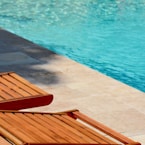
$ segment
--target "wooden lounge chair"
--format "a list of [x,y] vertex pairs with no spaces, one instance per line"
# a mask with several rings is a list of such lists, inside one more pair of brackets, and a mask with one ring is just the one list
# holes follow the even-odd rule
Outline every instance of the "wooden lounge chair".
[[76,110],[58,113],[46,113],[26,112],[10,111],[6,110],[8,111],[0,111],[0,135],[15,145],[55,145],[53,144],[65,145],[69,144],[70,145],[89,145],[93,144],[98,145],[117,145],[121,144],[126,145],[141,145],[141,144],[130,139],[122,135],[94,120]]
[[22,109],[35,107],[47,105],[51,103],[53,99],[53,95],[46,92],[42,90],[26,80],[24,78],[13,72],[9,72],[7,73],[0,73],[0,110],[18,110]]

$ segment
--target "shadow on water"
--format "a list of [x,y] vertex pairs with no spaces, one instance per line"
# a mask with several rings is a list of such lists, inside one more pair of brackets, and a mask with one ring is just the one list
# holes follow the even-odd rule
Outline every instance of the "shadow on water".
[[[50,69],[49,68],[49,64],[53,63],[53,62],[55,58],[56,54],[49,50],[41,47],[29,41],[15,35],[5,30],[1,29],[0,30],[0,53],[1,55],[6,53],[19,52],[27,55],[32,58],[33,58],[38,61],[31,63],[24,63],[22,64],[18,62],[17,64],[5,65],[1,65],[0,68],[0,72],[6,72],[13,71],[26,78],[35,79],[36,83],[38,81],[39,83],[47,85],[60,83],[59,82],[59,79],[57,73],[58,72],[53,71]],[[47,67],[48,68],[40,67],[36,67],[39,66],[45,65],[48,64]],[[8,59],[10,58],[6,58],[4,59]]]

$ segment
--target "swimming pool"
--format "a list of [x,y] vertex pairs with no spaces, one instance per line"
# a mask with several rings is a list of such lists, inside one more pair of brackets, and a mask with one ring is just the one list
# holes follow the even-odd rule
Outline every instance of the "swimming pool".
[[76,61],[103,73],[142,91],[145,92],[145,19],[145,1],[143,0],[95,0],[44,0],[40,1],[32,0],[10,0],[0,0],[0,27],[4,28],[14,33],[32,41],[57,53],[68,57]]

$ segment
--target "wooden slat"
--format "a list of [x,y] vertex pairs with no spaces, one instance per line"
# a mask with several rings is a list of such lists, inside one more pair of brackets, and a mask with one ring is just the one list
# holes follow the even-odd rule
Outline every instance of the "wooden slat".
[[69,134],[74,140],[77,140],[77,142],[82,143],[89,143],[87,142],[94,143],[98,142],[91,139],[88,140],[87,136],[84,135],[80,132],[71,126],[67,124],[63,121],[55,117],[54,118],[54,114],[53,117],[49,115],[50,116],[46,115],[49,120],[52,119],[53,122],[56,122],[56,127],[58,127],[64,129],[65,129],[66,133],[66,134],[69,138]]
[[0,76],[9,75],[7,74],[13,73],[15,72],[0,72]]
[[11,82],[23,90],[27,92],[32,95],[38,95],[39,93],[35,91],[26,85],[12,77],[8,75],[7,76],[3,76],[3,78],[4,78],[10,82]]
[[[4,118],[2,119],[6,120],[6,122],[10,123],[8,124],[12,126],[12,130],[11,131],[11,127],[9,130],[10,132],[13,131],[13,128],[15,128],[16,132],[15,135],[20,139],[24,141],[29,141],[35,143],[33,142],[39,142],[39,144],[42,140],[39,139],[42,138],[38,136],[40,135],[38,131],[38,135],[36,131],[36,130],[31,128],[31,126],[30,126],[26,123],[24,123],[24,121],[22,119],[18,121],[18,118],[12,113],[5,113],[5,117],[3,116]],[[34,138],[34,134],[36,135]],[[17,132],[18,129],[19,132]],[[28,139],[29,137],[29,140]]]
[[22,96],[11,89],[6,86],[2,84],[0,84],[0,90],[2,90],[8,95],[7,99],[14,98],[21,98]]
[[[78,143],[77,139],[72,137],[71,135],[74,135],[70,132],[69,134],[67,130],[67,129],[63,127],[62,129],[59,124],[55,123],[54,121],[49,118],[48,118],[43,115],[43,117],[41,114],[41,116],[38,114],[33,115],[36,117],[35,119],[37,118],[38,123],[41,123],[45,126],[43,127],[49,128],[49,131],[50,129],[53,133],[54,134],[55,134],[59,137],[65,139],[67,142],[68,144],[68,142],[73,143]],[[59,140],[59,144],[60,142],[62,140]]]
[[52,131],[57,132],[57,130],[59,130],[58,133],[55,134],[57,134],[60,133],[63,138],[67,139],[68,142],[73,143],[83,143],[85,142],[81,140],[83,139],[81,139],[72,132],[71,132],[66,128],[65,127],[62,122],[50,115],[43,115],[43,118],[41,115],[37,114],[34,115],[38,118],[40,118],[38,119],[42,121],[38,123],[42,123],[42,124],[47,127],[51,126],[51,130],[54,130]]
[[12,83],[6,80],[5,79],[0,77],[0,82],[1,82],[6,86],[18,93],[23,96],[30,96],[30,94],[21,89]]
[[0,94],[1,100],[5,100],[13,98],[7,94],[7,93],[0,89]]
[[[59,143],[63,142],[64,143],[68,143],[68,142],[67,138],[65,138],[60,130],[54,126],[53,122],[51,122],[51,121],[47,119],[47,121],[45,121],[39,118],[34,115],[30,114],[27,113],[26,116],[27,116],[33,120],[32,124],[33,123],[35,123],[35,124],[38,128],[39,129],[41,130],[46,134],[55,140]],[[43,115],[38,115],[42,117],[40,118],[44,118],[44,117]]]
[[[33,134],[27,134],[31,136],[31,135],[38,139],[39,140],[41,139],[42,142],[46,142],[48,141],[54,143],[56,143],[57,142],[54,137],[52,138],[51,139],[52,132],[47,129],[47,130],[46,132],[46,127],[44,127],[40,124],[39,124],[34,120],[33,120],[29,117],[26,116],[26,114],[21,114],[19,113],[15,115],[17,116],[22,119],[23,119],[23,124],[27,125],[29,129],[30,127],[32,131],[33,129],[33,132],[36,132]],[[39,139],[40,134],[41,136]],[[31,113],[30,115],[32,115]],[[36,133],[38,134],[35,134]]]
[[0,101],[3,101],[5,98],[1,96],[1,92],[3,91],[0,91]]
[[[20,118],[13,114],[7,113],[9,114],[5,114],[9,116],[9,117],[6,118],[10,121],[13,121],[13,126],[17,129],[24,133],[27,137],[31,139],[31,142],[35,142],[40,143],[44,141],[42,140],[46,140],[45,139],[43,136],[47,137],[45,136],[47,135],[41,134],[43,133],[36,128],[38,127],[36,127],[31,124],[30,124],[22,119],[23,118]],[[22,136],[18,134],[16,135],[19,136],[22,140]]]
[[61,117],[65,122],[69,124],[73,127],[77,129],[81,132],[82,132],[89,137],[93,139],[98,141],[98,142],[103,144],[107,143],[111,144],[115,144],[116,142],[113,141],[104,136],[99,133],[98,133],[95,131],[85,126],[79,122],[70,118],[70,117],[66,115],[62,115],[62,117]]
[[15,73],[10,73],[10,77],[11,76],[23,83],[31,88],[37,92],[44,95],[47,94],[47,93],[34,85],[20,76]]
[[28,137],[27,136],[25,133],[18,129],[17,129],[13,126],[13,122],[7,118],[5,120],[4,116],[3,118],[1,112],[0,114],[0,131],[1,135],[2,135],[6,137],[14,142],[24,142],[25,140],[29,142],[33,142],[31,141],[33,140]]
[[[73,128],[74,128],[80,132],[84,135],[87,137],[85,138],[89,138],[95,141],[95,143],[100,143],[104,144],[110,142],[110,143],[114,143],[115,142],[111,141],[105,137],[102,136],[96,133],[94,134],[90,131],[88,127],[83,126],[85,125],[81,125],[77,122],[75,121],[77,120],[72,120],[68,115],[68,118],[67,119],[61,116],[59,116],[57,115],[56,117],[72,127]],[[65,116],[64,114],[63,116]]]
[[0,135],[0,145],[12,145],[12,144],[2,137]]
[[[61,116],[59,115],[53,115],[53,117],[54,117],[61,121],[61,125],[62,124],[64,125],[62,126],[68,130],[68,133],[71,132],[74,134],[73,136],[79,139],[77,140],[80,141],[84,143],[95,143],[97,142],[92,139],[88,137],[81,132],[79,131],[75,128],[74,128],[68,124],[67,124],[62,120],[61,120]],[[51,117],[49,116],[45,115],[49,118]],[[80,140],[81,138],[82,140],[83,141]]]

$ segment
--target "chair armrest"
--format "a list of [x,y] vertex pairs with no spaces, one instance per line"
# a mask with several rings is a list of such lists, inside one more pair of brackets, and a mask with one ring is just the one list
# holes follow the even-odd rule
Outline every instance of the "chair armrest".
[[139,143],[134,141],[119,133],[106,126],[101,123],[90,118],[77,110],[73,112],[72,113],[75,119],[76,118],[77,118],[92,126],[97,129],[105,133],[111,137],[125,144],[132,145],[142,145]]

